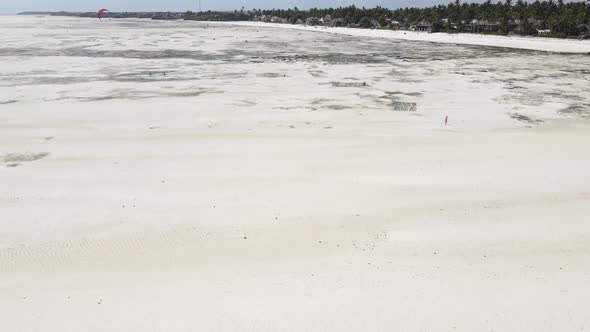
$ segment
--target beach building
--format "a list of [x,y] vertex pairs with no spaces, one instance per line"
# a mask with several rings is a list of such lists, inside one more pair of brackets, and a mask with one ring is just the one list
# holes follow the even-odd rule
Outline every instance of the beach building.
[[254,17],[254,21],[261,21],[263,22],[267,20],[267,16],[263,14],[264,15],[256,16]]
[[342,26],[344,26],[344,19],[342,18],[336,18],[331,20],[331,26],[337,27]]
[[518,32],[520,31],[521,21],[518,19],[514,19],[516,20],[509,19],[507,22],[507,31],[510,32]]
[[312,26],[319,25],[321,20],[316,17],[308,17],[306,20],[306,25],[310,25]]
[[381,25],[377,20],[373,19],[370,22],[371,28],[374,29],[380,29],[381,27]]
[[586,24],[582,24],[578,26],[580,31],[580,38],[588,38],[589,36],[590,29],[588,25]]
[[272,16],[270,19],[270,22],[275,23],[288,23],[288,20],[284,18],[281,18],[276,16]]
[[475,33],[490,32],[498,32],[500,27],[498,22],[491,22],[483,20],[472,20],[471,22],[466,24],[465,27],[465,32]]
[[415,25],[415,31],[431,32],[432,30],[432,24],[426,21],[421,21]]

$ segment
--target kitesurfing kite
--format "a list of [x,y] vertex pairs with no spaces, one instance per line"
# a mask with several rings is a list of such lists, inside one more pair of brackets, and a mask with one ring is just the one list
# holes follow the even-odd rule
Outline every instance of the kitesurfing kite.
[[106,12],[110,12],[106,9],[100,9],[97,13],[97,17],[98,17],[100,21],[101,19],[101,18],[105,11]]

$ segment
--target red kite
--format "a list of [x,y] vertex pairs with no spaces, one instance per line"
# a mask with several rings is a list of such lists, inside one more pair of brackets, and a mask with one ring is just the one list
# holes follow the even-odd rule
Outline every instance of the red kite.
[[106,9],[101,9],[97,12],[97,16],[99,19],[99,21],[104,13],[105,12],[110,12]]

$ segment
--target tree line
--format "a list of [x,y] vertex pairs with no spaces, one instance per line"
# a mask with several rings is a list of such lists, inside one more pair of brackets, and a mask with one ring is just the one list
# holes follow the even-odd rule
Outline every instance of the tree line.
[[[473,20],[484,22],[493,28],[485,31],[498,34],[515,33],[525,35],[537,34],[538,30],[543,30],[553,37],[589,37],[588,28],[590,24],[590,0],[569,2],[549,0],[529,2],[521,0],[506,0],[493,3],[491,0],[481,3],[468,3],[456,0],[447,4],[421,8],[412,7],[389,9],[381,7],[369,8],[352,6],[335,8],[314,8],[307,10],[301,10],[296,7],[289,9],[257,9],[247,10],[243,7],[239,10],[223,12],[213,11],[174,13],[169,12],[149,13],[107,13],[111,17],[150,17],[154,19],[179,19],[205,21],[241,21],[260,20],[294,24],[299,23],[318,25],[343,26],[364,28],[409,29],[420,23],[428,24],[428,30],[434,32],[473,32]],[[59,12],[52,15],[76,15],[95,18],[96,13],[71,13]]]
[[330,15],[331,19],[336,21],[335,25],[348,26],[361,25],[362,21],[377,21],[381,27],[390,28],[408,28],[421,22],[427,22],[432,24],[432,32],[465,32],[465,26],[475,20],[492,22],[498,24],[498,33],[509,33],[511,24],[517,22],[520,26],[515,33],[526,34],[536,34],[537,29],[550,29],[553,36],[563,37],[568,36],[577,36],[585,31],[590,23],[590,1],[570,2],[566,3],[562,0],[555,0],[527,2],[522,0],[515,1],[509,0],[494,3],[490,0],[482,3],[462,3],[457,0],[446,5],[440,5],[423,8],[407,7],[393,10],[381,7],[371,8],[359,8],[353,5],[348,7],[319,9],[315,8],[305,11],[301,11],[296,8],[284,10],[253,10],[254,15],[274,16],[286,19],[290,23],[295,23],[299,20],[305,21],[311,17],[321,18]]
[[[296,7],[291,9],[274,9],[268,10],[258,9],[229,12],[202,12],[198,13],[188,12],[184,14],[185,19],[202,20],[251,20],[265,16],[267,21],[274,17],[282,19],[284,23],[311,22],[318,24],[326,24],[319,20],[329,15],[331,19],[330,25],[338,26],[394,28],[407,29],[421,22],[429,22],[432,32],[466,32],[465,27],[474,20],[491,22],[498,25],[496,33],[505,34],[511,31],[515,33],[526,35],[537,34],[537,30],[542,29],[551,30],[551,36],[557,37],[578,36],[587,32],[587,27],[590,23],[590,1],[570,2],[566,3],[562,0],[555,0],[527,2],[522,0],[513,1],[509,0],[494,3],[490,0],[482,3],[468,3],[457,0],[446,5],[440,5],[423,8],[410,7],[395,9],[389,9],[381,7],[369,8],[352,6],[336,8],[314,8],[307,10],[300,10]],[[511,29],[516,25],[519,29]]]

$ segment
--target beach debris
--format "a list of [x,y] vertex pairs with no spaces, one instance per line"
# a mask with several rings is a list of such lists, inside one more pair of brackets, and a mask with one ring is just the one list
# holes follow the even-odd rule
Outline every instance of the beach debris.
[[[411,96],[417,96],[421,93],[405,93],[397,91],[387,92],[386,91],[385,95],[379,97],[380,99],[384,99],[390,101],[395,111],[399,111],[414,112],[417,110],[417,106],[416,102],[410,102],[400,101],[401,97],[398,95]],[[406,97],[402,98],[406,100]]]
[[326,84],[330,84],[334,87],[366,87],[368,83],[364,82],[341,82],[333,81]]
[[270,72],[268,73],[264,73],[255,75],[258,77],[273,78],[283,77],[286,77],[286,74],[283,74]]
[[323,73],[324,74],[326,73],[322,71],[314,68],[315,69],[309,69],[308,72],[312,77],[321,77]]
[[245,240],[248,238],[245,236],[242,238]]
[[48,141],[53,139],[55,137],[51,136],[48,136],[50,137],[44,137],[44,139]]
[[448,123],[448,116],[449,115],[445,116],[444,123],[446,126]]
[[415,112],[417,110],[416,103],[412,102],[408,102],[392,101],[393,107],[395,111],[411,112]]
[[317,108],[309,106],[303,106],[301,107],[275,107],[272,109],[278,109],[288,111],[292,110],[309,111],[313,111],[317,110]]
[[21,165],[20,163],[9,163],[11,164],[7,164],[6,167],[12,168],[17,167]]
[[385,94],[389,96],[397,95],[401,95],[417,97],[424,95],[420,92],[411,92],[393,91],[386,91]]
[[352,107],[344,105],[326,105],[321,107],[324,108],[334,110],[341,110],[348,109],[352,108]]

